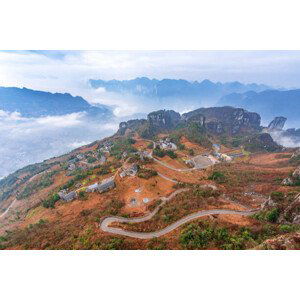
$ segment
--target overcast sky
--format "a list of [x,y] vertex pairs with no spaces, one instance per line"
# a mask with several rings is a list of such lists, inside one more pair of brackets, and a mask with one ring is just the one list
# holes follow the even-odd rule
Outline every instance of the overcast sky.
[[61,92],[69,92],[75,95],[80,95],[87,98],[91,97],[87,88],[87,80],[91,78],[96,79],[130,79],[142,76],[159,79],[168,78],[195,80],[201,81],[205,79],[224,82],[229,81],[240,81],[246,83],[256,82],[278,87],[300,87],[300,51],[1,51],[0,56],[0,86],[9,86],[26,87],[41,90]]

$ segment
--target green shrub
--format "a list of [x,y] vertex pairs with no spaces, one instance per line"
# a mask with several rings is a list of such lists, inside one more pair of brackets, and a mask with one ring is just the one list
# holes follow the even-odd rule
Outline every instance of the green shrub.
[[276,223],[277,220],[279,216],[279,209],[277,208],[273,208],[271,211],[267,212],[266,216],[266,220],[272,223]]
[[156,147],[153,151],[153,155],[158,157],[162,157],[161,158],[165,156],[166,155],[165,151],[161,149],[158,147]]
[[124,248],[124,240],[123,238],[119,238],[115,237],[116,238],[111,238],[111,240],[105,245],[104,249],[107,250],[120,250]]
[[79,191],[78,195],[80,199],[85,199],[86,197],[86,192],[82,190],[80,191]]
[[60,188],[62,189],[66,189],[70,188],[74,185],[75,181],[72,179],[70,180],[65,184]]
[[189,249],[201,249],[205,248],[208,244],[212,237],[212,230],[210,229],[200,230],[202,229],[198,226],[194,224],[191,224],[187,226],[187,228],[182,231],[180,237],[180,243],[184,248]]
[[166,154],[167,155],[171,158],[173,159],[177,158],[177,154],[173,151],[172,150],[168,150],[165,152]]
[[226,178],[224,174],[218,171],[214,171],[211,176],[208,177],[209,180],[213,180],[217,182],[218,183],[224,183],[226,182]]
[[157,176],[158,175],[157,171],[150,169],[143,168],[139,168],[138,171],[137,175],[139,178],[148,179],[154,176]]
[[52,195],[45,200],[42,201],[42,206],[46,208],[53,208],[55,207],[55,203],[60,200],[60,198],[58,194],[56,193]]
[[147,146],[148,149],[153,149],[153,143],[149,143]]
[[92,163],[96,162],[98,160],[94,157],[88,157],[87,160],[87,162],[91,164]]
[[292,225],[284,224],[279,226],[280,231],[286,233],[291,232],[295,229],[294,228]]
[[190,156],[194,156],[194,154],[195,154],[193,149],[189,149],[188,152]]
[[147,249],[152,250],[162,250],[166,249],[166,241],[163,239],[156,238],[152,238],[148,243],[147,245]]

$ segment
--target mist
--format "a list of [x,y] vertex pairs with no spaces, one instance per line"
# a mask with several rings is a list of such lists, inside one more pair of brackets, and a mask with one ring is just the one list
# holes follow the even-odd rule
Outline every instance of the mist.
[[293,148],[300,147],[300,137],[292,137],[284,135],[284,133],[279,131],[275,132],[271,132],[270,134],[276,143],[285,147]]
[[0,178],[5,176],[29,164],[39,162],[52,157],[64,154],[76,148],[115,133],[118,127],[119,122],[119,118],[114,118],[108,122],[106,122],[87,116],[85,112],[75,113],[59,116],[49,116],[37,118],[25,118],[18,113],[9,113],[0,110],[0,139],[1,143],[0,152]]

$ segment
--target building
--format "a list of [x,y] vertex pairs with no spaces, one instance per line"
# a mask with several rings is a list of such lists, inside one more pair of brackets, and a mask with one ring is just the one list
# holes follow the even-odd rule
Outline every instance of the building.
[[76,169],[76,165],[73,163],[71,163],[68,168],[69,171],[74,171]]
[[124,168],[120,174],[121,179],[122,178],[126,176],[135,176],[138,170],[138,166],[135,164],[133,164],[133,165],[127,168]]
[[66,190],[63,190],[58,193],[58,194],[61,199],[67,202],[69,202],[77,198],[77,194],[76,191],[74,191],[67,193]]
[[109,177],[111,178],[108,178],[102,181],[98,186],[97,190],[101,193],[102,193],[111,189],[115,187],[115,182],[114,177]]
[[98,183],[95,183],[91,185],[86,188],[86,192],[95,192],[97,189],[98,191],[99,185]]
[[98,149],[100,152],[104,152],[109,153],[113,144],[112,142],[106,142],[102,145],[99,145]]
[[170,141],[170,139],[166,138],[168,139],[162,140],[161,139],[158,143],[160,147],[164,150],[177,150],[177,146],[175,144]]

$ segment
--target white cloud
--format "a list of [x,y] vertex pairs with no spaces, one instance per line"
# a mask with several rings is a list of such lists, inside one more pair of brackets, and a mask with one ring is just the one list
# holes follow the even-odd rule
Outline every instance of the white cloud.
[[79,112],[77,113],[73,113],[61,116],[50,116],[38,118],[34,121],[38,124],[41,125],[48,125],[56,127],[67,127],[76,126],[81,124],[84,122],[83,118],[86,114],[83,112]]
[[10,113],[0,110],[0,138],[1,142],[0,153],[0,177],[8,174],[26,165],[33,163],[42,161],[45,159],[63,154],[73,149],[110,135],[114,133],[118,127],[119,120],[113,120],[109,123],[87,117],[85,113],[74,113],[61,116],[51,116],[39,118],[24,118],[18,113]]
[[108,80],[113,79],[130,79],[142,76],[161,79],[166,78],[180,78],[199,81],[208,78],[214,81],[235,81],[263,83],[274,86],[299,87],[300,71],[300,51],[56,51],[52,52],[46,51],[31,52],[26,50],[16,52],[0,52],[0,83],[5,86],[23,86],[34,89],[55,92],[69,92],[73,95],[80,95],[92,103],[102,103],[116,106],[115,113],[121,117],[133,113],[140,112],[139,99],[125,98],[121,99],[115,96],[106,94],[104,89],[93,90],[89,87],[88,80],[92,78]]

